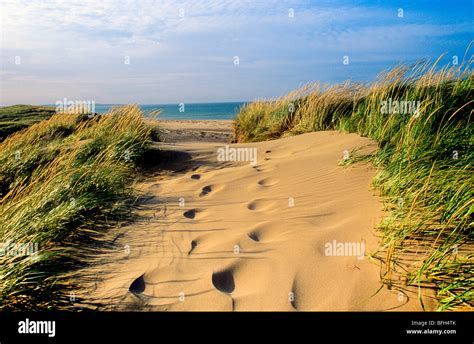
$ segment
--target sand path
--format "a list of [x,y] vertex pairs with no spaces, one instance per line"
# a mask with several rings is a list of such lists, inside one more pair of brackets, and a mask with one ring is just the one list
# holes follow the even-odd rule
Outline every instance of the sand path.
[[[356,135],[333,132],[316,132],[268,142],[234,145],[230,147],[253,147],[257,149],[257,164],[253,166],[247,162],[216,162],[216,150],[224,144],[195,143],[166,145],[166,151],[181,151],[180,155],[169,153],[168,168],[181,167],[183,171],[154,175],[139,185],[148,198],[140,205],[141,221],[117,229],[116,243],[119,248],[101,256],[85,273],[93,277],[81,296],[105,310],[276,310],[280,311],[303,310],[333,311],[364,310],[422,310],[414,290],[389,290],[380,283],[380,268],[368,257],[378,246],[375,227],[382,217],[382,203],[369,186],[375,172],[369,165],[359,164],[346,168],[337,165],[344,153],[360,147],[364,151],[376,150],[376,145],[368,139]],[[344,244],[345,250],[330,252],[328,247],[337,248]],[[356,256],[362,247],[363,255]]]

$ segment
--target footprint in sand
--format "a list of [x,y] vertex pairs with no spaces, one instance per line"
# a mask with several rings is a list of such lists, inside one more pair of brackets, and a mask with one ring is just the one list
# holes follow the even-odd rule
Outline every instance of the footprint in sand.
[[191,179],[198,180],[202,177],[198,174],[193,174],[192,176],[191,174]]
[[259,233],[255,232],[250,232],[249,234],[248,232],[248,237],[252,240],[259,243],[260,239]]
[[273,222],[265,222],[260,224],[259,224],[252,229],[247,233],[247,236],[252,240],[256,242],[268,242],[273,240],[277,238],[280,233]]
[[212,192],[212,186],[209,185],[202,188],[201,192],[199,196],[202,197],[207,195]]
[[197,211],[196,209],[192,209],[190,210],[189,210],[183,213],[183,216],[189,219],[194,219],[196,216]]
[[212,276],[212,283],[216,289],[224,293],[230,294],[231,293],[235,290],[235,283],[232,269],[228,269],[222,271],[213,273]]
[[262,186],[268,187],[269,186],[275,185],[278,181],[277,179],[272,177],[267,177],[269,178],[265,178],[258,181],[258,184]]
[[255,165],[257,166],[252,166],[252,167],[255,171],[259,173],[262,172],[270,172],[274,170],[274,168],[273,166],[263,165]]
[[198,244],[197,241],[193,240],[191,242],[191,247],[188,253],[189,256],[195,248],[196,248]]
[[256,199],[248,204],[247,207],[249,210],[256,211],[261,211],[268,210],[274,207],[275,203],[274,201],[266,199]]
[[145,286],[144,275],[141,275],[141,276],[134,280],[130,286],[129,289],[130,292],[134,294],[140,294],[144,292],[145,288]]
[[266,290],[270,285],[272,278],[272,268],[269,269],[268,262],[255,263],[244,262],[240,262],[213,272],[211,281],[214,288],[230,297],[232,302],[232,310],[237,310],[238,302],[240,296],[247,296],[259,291]]
[[217,184],[213,184],[215,185],[208,185],[202,188],[200,193],[199,196],[202,197],[207,195],[211,193],[212,192],[214,193],[224,188],[222,187],[224,186]]
[[[265,154],[267,154],[271,153],[271,150],[267,150],[266,149]],[[270,160],[270,157],[267,156],[263,159],[266,160]]]
[[302,297],[298,283],[297,278],[298,277],[295,277],[292,284],[289,301],[294,310],[300,310],[301,308],[301,297]]

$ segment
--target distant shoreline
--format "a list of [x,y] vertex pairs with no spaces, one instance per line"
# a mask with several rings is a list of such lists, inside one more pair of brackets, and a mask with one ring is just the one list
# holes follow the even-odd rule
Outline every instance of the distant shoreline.
[[[169,104],[137,104],[146,118],[157,118],[161,120],[194,120],[198,121],[213,120],[234,120],[242,107],[249,102],[223,102],[219,103],[191,103]],[[98,114],[108,113],[111,107],[116,107],[125,106],[128,104],[99,104],[95,103],[92,109],[87,107],[88,111]],[[57,108],[56,104],[36,105],[27,105],[17,104],[9,106],[0,106],[0,108],[24,107],[35,108],[41,108],[53,110]],[[158,116],[151,114],[160,111]]]
[[[145,117],[152,117],[151,114],[160,110],[159,118],[173,120],[233,120],[242,107],[249,102],[226,102],[204,103],[182,103],[170,104],[137,104],[144,114]],[[98,114],[107,113],[113,107],[125,106],[127,104],[104,104],[94,103],[94,109],[91,111]],[[44,106],[50,106],[54,107],[57,105],[52,104]]]
[[204,120],[172,119],[159,119],[148,119],[149,122],[157,125],[160,138],[163,142],[170,142],[174,143],[185,142],[220,142],[224,143],[229,141],[233,130],[233,120],[222,120],[218,119]]
[[225,124],[227,123],[231,123],[234,121],[231,119],[176,119],[160,118],[159,117],[156,119],[151,119],[159,122],[170,123],[221,123]]

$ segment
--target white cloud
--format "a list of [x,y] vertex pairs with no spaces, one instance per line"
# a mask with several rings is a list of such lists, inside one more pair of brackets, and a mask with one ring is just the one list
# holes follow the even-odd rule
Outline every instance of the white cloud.
[[[294,86],[284,83],[309,78],[330,77],[326,66],[336,64],[345,53],[355,57],[352,61],[391,61],[407,56],[413,57],[425,55],[423,43],[452,34],[470,32],[469,23],[439,25],[435,23],[397,20],[395,11],[391,8],[318,5],[305,1],[204,0],[200,1],[142,0],[69,1],[7,0],[1,3],[2,21],[0,68],[2,72],[2,102],[18,102],[32,92],[39,98],[61,93],[62,87],[55,87],[70,82],[69,91],[84,94],[92,90],[112,98],[103,101],[113,102],[126,91],[140,90],[138,101],[152,102],[173,101],[179,98],[193,97],[212,100],[214,94],[222,94],[222,89],[241,87],[243,92],[233,98],[241,99],[248,94],[248,86],[252,81],[255,92],[281,94],[280,89]],[[233,55],[239,55],[241,63],[238,67],[233,66]],[[22,65],[14,65],[14,56],[22,56]],[[124,65],[124,56],[130,56],[131,65]],[[272,79],[271,87],[257,83]],[[288,16],[290,7],[294,9],[294,19]],[[154,91],[147,93],[145,88],[153,84]],[[307,72],[317,72],[322,74],[308,76]],[[199,86],[200,80],[204,80],[209,84]],[[19,95],[18,89],[25,90]]]

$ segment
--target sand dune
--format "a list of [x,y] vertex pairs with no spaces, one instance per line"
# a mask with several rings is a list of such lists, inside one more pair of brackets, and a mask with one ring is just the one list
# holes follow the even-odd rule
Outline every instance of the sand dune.
[[[379,246],[374,227],[382,217],[382,203],[369,186],[375,170],[361,163],[345,169],[338,165],[344,152],[359,148],[363,151],[376,150],[376,145],[369,140],[356,135],[331,132],[317,132],[268,142],[230,146],[257,148],[257,162],[254,166],[247,162],[216,162],[216,151],[223,144],[195,143],[166,145],[167,150],[184,152],[190,158],[181,160],[175,165],[189,168],[179,172],[161,173],[146,179],[139,187],[148,196],[139,209],[142,221],[119,228],[116,243],[121,249],[100,256],[94,265],[82,272],[92,283],[83,287],[83,296],[95,307],[112,310],[214,310],[218,311],[273,310],[280,311],[303,310],[329,311],[376,310],[421,310],[416,289],[389,290],[380,283],[380,268],[370,259],[370,253]],[[432,304],[425,302],[425,307],[432,308]]]

